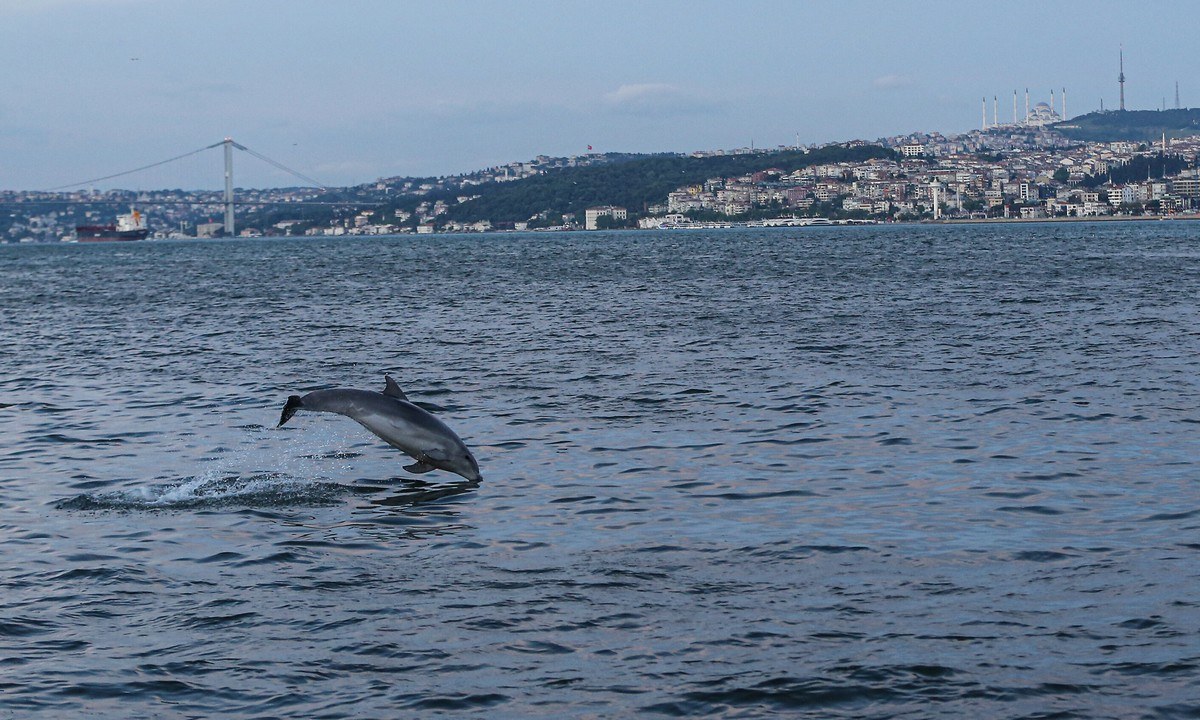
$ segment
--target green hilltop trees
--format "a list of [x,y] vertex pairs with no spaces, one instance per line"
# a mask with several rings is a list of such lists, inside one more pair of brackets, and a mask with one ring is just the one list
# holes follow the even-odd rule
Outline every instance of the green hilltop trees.
[[512,182],[478,186],[474,191],[480,196],[450,208],[445,219],[467,222],[489,219],[493,222],[522,222],[545,212],[553,214],[574,213],[580,218],[588,207],[599,205],[619,205],[639,214],[650,205],[665,203],[669,193],[687,185],[702,183],[709,178],[738,176],[772,168],[788,173],[812,165],[842,162],[859,162],[875,158],[895,158],[894,152],[880,146],[857,145],[853,146],[828,146],[807,152],[790,150],[777,152],[699,157],[671,155],[654,155],[598,166],[562,169]]
[[1168,139],[1200,134],[1200,109],[1189,108],[1164,110],[1137,110],[1094,112],[1052,125],[1053,129],[1073,140],[1100,142],[1124,141],[1153,143],[1161,140],[1164,133]]

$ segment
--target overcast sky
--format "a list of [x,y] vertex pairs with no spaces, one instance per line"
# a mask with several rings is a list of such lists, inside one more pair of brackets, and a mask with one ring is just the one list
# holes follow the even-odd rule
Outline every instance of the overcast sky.
[[[998,95],[1001,121],[1012,117],[1012,90],[1029,88],[1035,103],[1066,87],[1070,115],[1117,106],[1117,49],[1124,43],[1129,109],[1173,108],[1176,79],[1184,106],[1200,106],[1199,3],[1047,2],[1040,0],[925,2],[756,2],[752,0],[457,1],[424,2],[325,0],[0,0],[0,189],[42,189],[142,166],[214,143],[226,136],[326,184],[354,184],[388,176],[451,174],[546,154],[556,156],[595,151],[682,151],[876,138],[915,131],[963,132],[980,124],[980,98]],[[127,187],[219,187],[220,154],[212,151],[116,185]],[[238,154],[236,184],[248,187],[297,184],[289,176],[245,154]]]

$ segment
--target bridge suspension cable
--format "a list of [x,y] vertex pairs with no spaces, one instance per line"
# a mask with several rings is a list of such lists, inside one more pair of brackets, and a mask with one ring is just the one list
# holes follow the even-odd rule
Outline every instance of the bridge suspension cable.
[[316,186],[324,190],[329,188],[322,183],[287,167],[278,162],[234,141],[230,141],[233,146],[279,169]]
[[89,179],[79,182],[62,185],[46,189],[45,192],[51,192],[88,185],[94,183],[116,178],[147,170],[195,155],[222,145],[223,141],[174,157],[147,165],[101,177]]
[[[171,163],[212,149],[224,146],[227,141],[224,140],[177,156],[129,170],[45,189],[44,192],[52,192],[84,186],[133,174]],[[305,182],[324,190],[329,189],[325,184],[305,175],[282,164],[235,141],[228,140],[232,146],[253,156]]]

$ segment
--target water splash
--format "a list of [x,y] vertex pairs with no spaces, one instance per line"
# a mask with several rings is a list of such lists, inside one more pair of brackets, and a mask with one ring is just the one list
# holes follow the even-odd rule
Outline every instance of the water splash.
[[[361,454],[347,449],[357,439],[351,429],[325,425],[307,433],[283,435],[283,442],[264,444],[261,436],[272,431],[264,426],[251,425],[239,428],[244,431],[239,447],[219,449],[203,463],[207,466],[201,474],[156,483],[100,492],[82,494],[55,502],[54,508],[68,510],[126,510],[187,509],[229,507],[286,507],[335,505],[357,490],[354,486],[329,481],[324,477],[329,471],[347,472]],[[274,469],[261,469],[265,465]]]
[[319,506],[336,504],[353,491],[350,486],[329,482],[312,482],[276,472],[264,472],[245,476],[199,477],[185,478],[178,482],[157,484],[94,494],[83,494],[57,502],[54,507],[65,510],[127,510],[211,508],[232,506],[255,507]]

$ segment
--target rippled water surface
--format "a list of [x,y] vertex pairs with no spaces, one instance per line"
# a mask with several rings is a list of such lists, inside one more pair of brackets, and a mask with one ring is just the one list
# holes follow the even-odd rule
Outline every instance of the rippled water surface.
[[[1200,716],[1200,393],[1200,224],[1161,223],[875,228],[0,247],[0,717],[195,717],[382,718],[442,715],[521,718],[698,716],[1171,718]],[[400,468],[411,461],[344,417],[301,412],[284,429],[273,429],[287,395],[335,386],[381,389],[387,371],[473,447],[485,478],[477,487],[442,471],[413,477]]]

